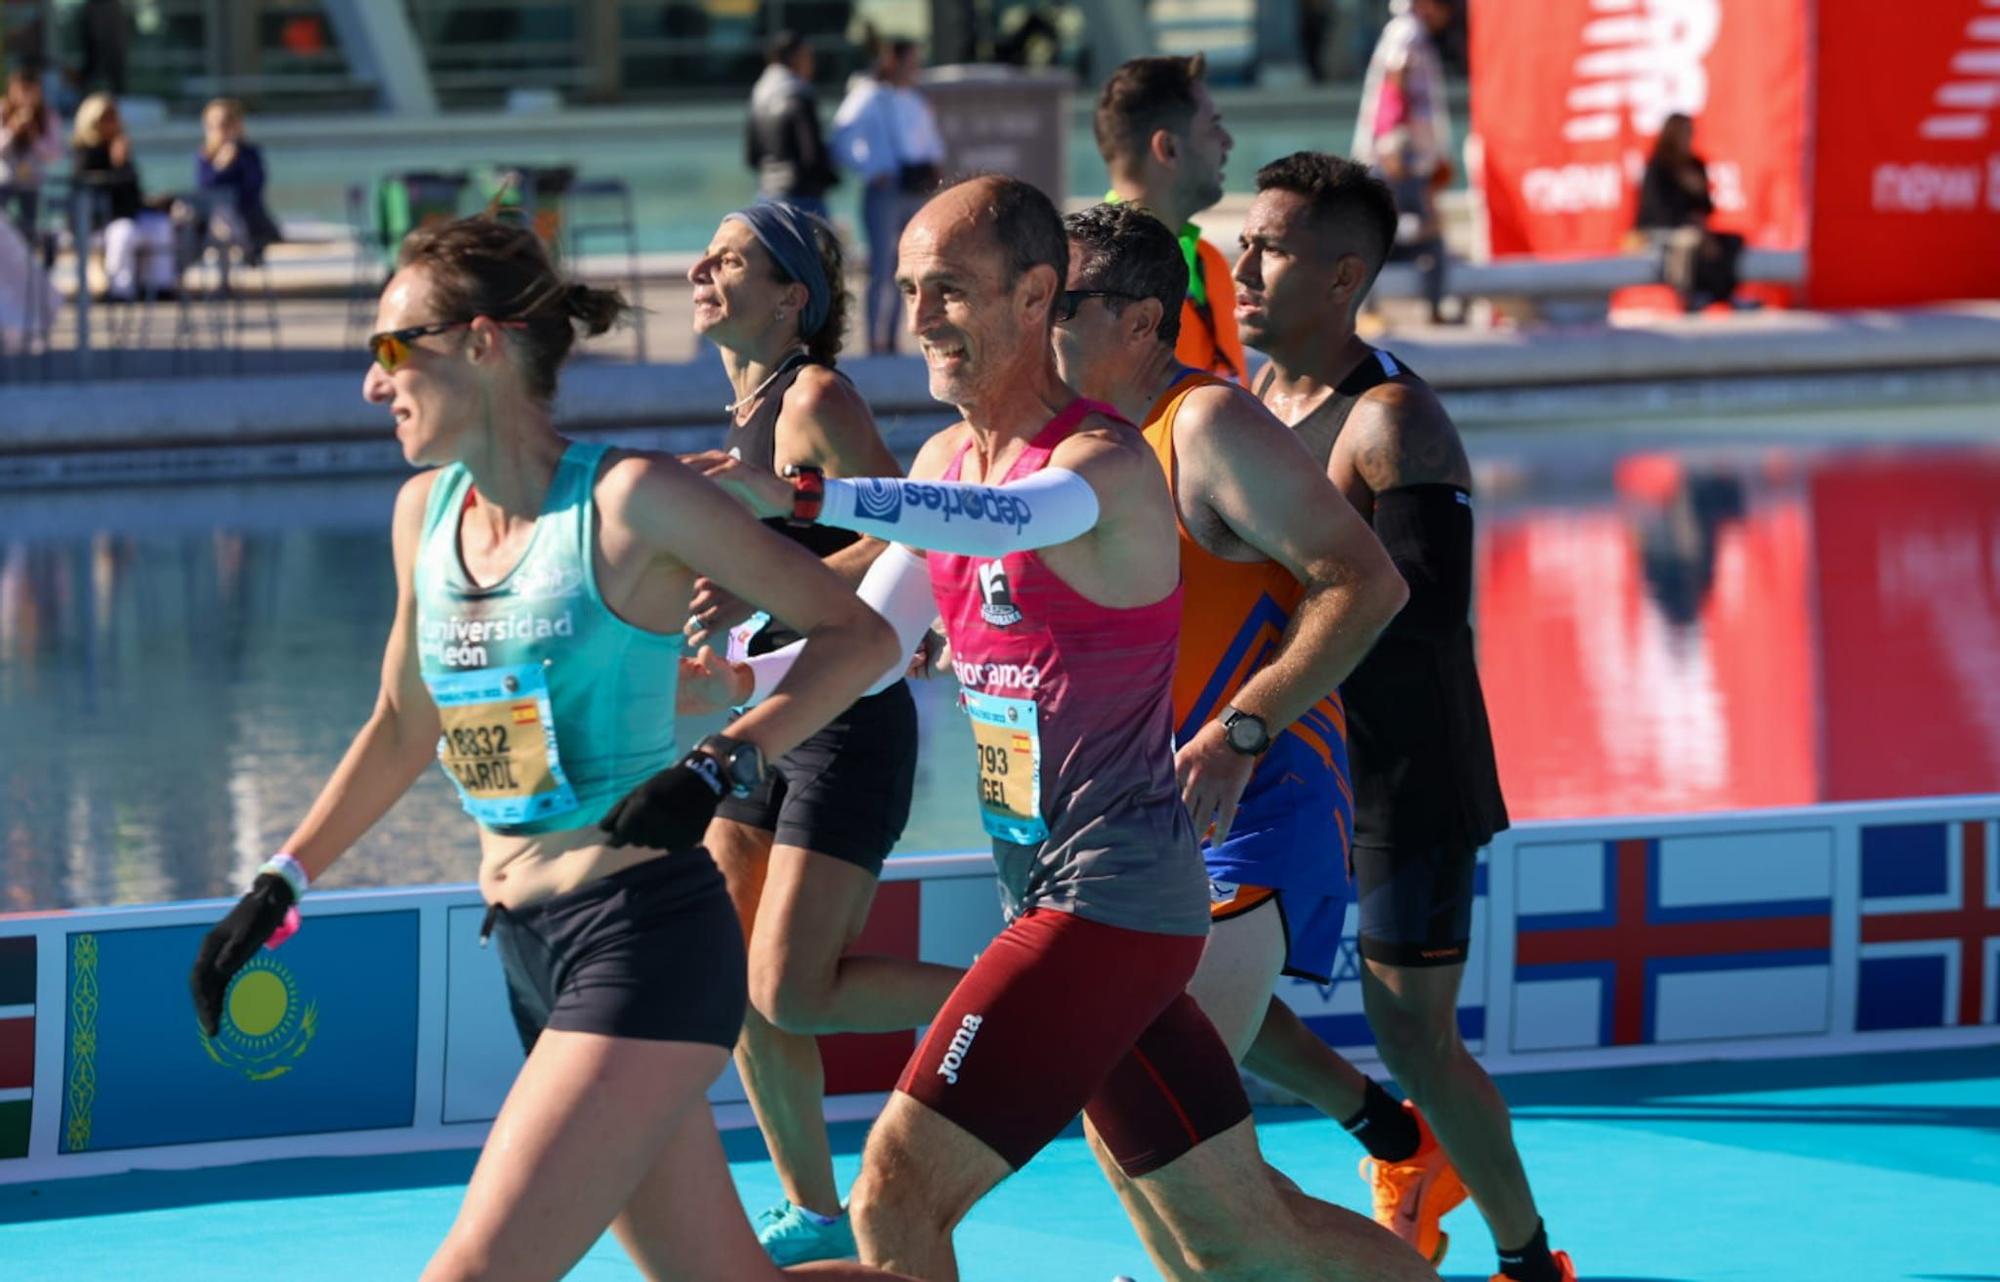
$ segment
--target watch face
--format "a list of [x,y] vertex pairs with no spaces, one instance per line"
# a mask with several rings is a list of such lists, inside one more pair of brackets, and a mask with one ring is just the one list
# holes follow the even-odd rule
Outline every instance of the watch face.
[[1239,751],[1249,753],[1261,752],[1268,745],[1268,733],[1262,722],[1256,717],[1246,714],[1238,714],[1226,727],[1228,741],[1232,747]]
[[763,773],[763,765],[760,752],[754,745],[740,744],[732,750],[727,760],[728,771],[737,787],[746,792],[754,788],[761,780]]

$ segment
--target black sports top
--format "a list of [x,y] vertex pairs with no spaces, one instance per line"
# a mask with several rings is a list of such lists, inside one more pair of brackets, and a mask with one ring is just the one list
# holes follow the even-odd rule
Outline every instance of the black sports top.
[[[1478,847],[1509,826],[1478,672],[1469,613],[1473,567],[1471,506],[1457,486],[1408,486],[1410,503],[1377,504],[1374,528],[1411,581],[1411,600],[1343,685],[1355,795],[1355,836],[1358,845],[1401,850],[1443,843]],[[1315,414],[1332,440],[1366,391],[1389,381],[1422,386],[1424,380],[1386,351],[1376,351],[1345,378]],[[1411,543],[1395,525],[1419,518],[1427,529],[1427,573],[1413,574],[1401,564]]]
[[[805,367],[832,368],[826,363],[799,351],[782,364],[747,421],[730,426],[724,448],[743,463],[775,473],[775,432],[785,396]],[[769,518],[763,523],[822,559],[860,540],[859,534],[822,525],[794,526],[782,518]],[[749,653],[762,654],[799,639],[798,634],[773,619],[750,641]]]

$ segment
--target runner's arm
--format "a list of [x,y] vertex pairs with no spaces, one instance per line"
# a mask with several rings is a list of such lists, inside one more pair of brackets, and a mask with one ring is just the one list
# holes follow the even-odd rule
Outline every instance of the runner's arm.
[[[1407,595],[1389,558],[1358,514],[1318,468],[1297,438],[1244,391],[1211,388],[1187,401],[1174,425],[1180,494],[1194,495],[1239,541],[1284,567],[1306,589],[1273,656],[1236,691],[1228,706],[1261,719],[1269,735],[1276,736],[1335,688],[1359,662]],[[1213,841],[1227,840],[1238,804],[1260,759],[1232,748],[1221,710],[1176,751],[1176,773],[1197,832],[1213,831]]]
[[426,472],[404,483],[396,501],[392,536],[398,591],[397,610],[385,650],[380,688],[374,709],[302,821],[283,845],[315,880],[390,809],[435,760],[442,723],[419,670],[413,569],[435,472]]
[[1436,396],[1424,388],[1387,383],[1374,389],[1357,404],[1342,437],[1352,436],[1352,466],[1374,496],[1374,528],[1409,588],[1409,602],[1388,627],[1389,635],[1434,640],[1454,635],[1465,627],[1470,611],[1473,571],[1472,475],[1462,441]]
[[1237,539],[1285,568],[1306,589],[1274,656],[1240,688],[1231,706],[1261,717],[1274,735],[1332,692],[1355,668],[1410,595],[1390,557],[1367,524],[1315,464],[1297,437],[1245,392],[1217,388],[1191,399],[1175,425],[1181,492],[1194,492]]
[[409,480],[398,494],[392,528],[399,603],[384,658],[382,685],[373,714],[356,736],[309,811],[284,845],[285,856],[267,862],[233,909],[203,937],[189,978],[199,1026],[211,1038],[217,1034],[228,984],[261,946],[282,941],[298,926],[297,899],[307,886],[297,873],[316,879],[400,798],[434,758],[441,727],[438,713],[421,679],[415,635],[414,566],[425,509],[436,473],[430,471]]
[[[854,387],[839,375],[814,365],[802,371],[786,394],[774,433],[774,455],[780,469],[797,463],[821,468],[829,477],[900,476],[903,470],[880,436],[871,412]],[[698,646],[744,622],[755,613],[745,602],[704,579],[698,583],[690,607],[689,643]],[[880,540],[866,537],[824,560],[850,587],[858,585],[884,546]]]
[[804,549],[758,523],[738,503],[673,460],[655,457],[618,464],[637,468],[629,487],[619,487],[615,514],[646,543],[797,630],[804,638],[799,658],[768,699],[724,729],[727,736],[757,745],[767,761],[777,759],[825,725],[856,699],[883,670],[903,660],[891,631],[840,579]]
[[[895,633],[904,659],[878,677],[865,693],[876,694],[903,678],[908,658],[924,640],[937,613],[927,558],[904,545],[884,545],[885,551],[873,563],[857,590],[857,597],[888,622]],[[735,693],[739,704],[752,704],[763,700],[779,686],[797,659],[802,645],[796,642],[735,665],[740,679]]]

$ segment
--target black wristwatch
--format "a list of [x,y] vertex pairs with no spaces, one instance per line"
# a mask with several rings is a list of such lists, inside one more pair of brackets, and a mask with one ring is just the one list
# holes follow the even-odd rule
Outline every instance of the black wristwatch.
[[764,779],[766,768],[761,751],[755,744],[718,735],[709,735],[696,745],[696,750],[707,753],[721,763],[723,780],[731,794],[739,798],[749,795]]
[[1269,749],[1272,738],[1262,717],[1230,707],[1224,707],[1220,721],[1226,732],[1226,742],[1233,751],[1247,756],[1259,756]]

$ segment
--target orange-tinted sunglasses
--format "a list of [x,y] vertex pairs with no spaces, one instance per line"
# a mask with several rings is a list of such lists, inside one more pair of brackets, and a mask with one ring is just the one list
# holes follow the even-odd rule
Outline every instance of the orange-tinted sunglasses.
[[[471,324],[479,317],[471,319],[414,326],[371,334],[367,340],[368,349],[376,363],[387,373],[394,374],[410,359],[412,342],[418,338],[446,333]],[[526,321],[493,321],[499,328],[526,328]]]

